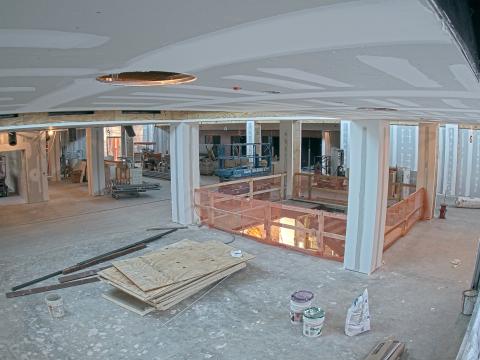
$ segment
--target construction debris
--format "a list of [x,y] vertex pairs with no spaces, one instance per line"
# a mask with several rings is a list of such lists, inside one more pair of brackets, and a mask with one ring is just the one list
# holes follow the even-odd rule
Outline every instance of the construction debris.
[[404,352],[405,348],[405,344],[400,342],[396,340],[386,340],[388,341],[383,341],[376,345],[365,359],[366,360],[399,360]]
[[[177,243],[165,247],[159,250],[139,257],[113,262],[113,267],[101,271],[97,274],[102,280],[126,294],[148,305],[136,313],[144,312],[151,308],[159,310],[166,310],[212,284],[223,279],[236,272],[246,267],[246,262],[255,257],[242,251],[242,257],[232,257],[231,252],[236,249],[217,241],[209,241],[201,243],[188,240],[183,240]],[[114,303],[122,302],[123,308],[134,307],[138,308],[138,304],[134,305],[125,305],[127,297],[123,296],[120,301],[116,295]],[[107,294],[106,298],[111,299],[113,295]],[[132,298],[132,303],[136,302]]]

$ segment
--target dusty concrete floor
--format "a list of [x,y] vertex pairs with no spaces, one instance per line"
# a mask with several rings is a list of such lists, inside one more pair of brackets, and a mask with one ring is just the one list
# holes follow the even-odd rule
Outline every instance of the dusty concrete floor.
[[[473,269],[475,245],[480,230],[479,211],[450,208],[447,221],[435,220],[418,224],[411,232],[386,252],[384,266],[370,277],[342,270],[342,264],[264,245],[238,236],[232,244],[257,256],[246,269],[232,276],[215,287],[185,301],[169,311],[154,313],[142,317],[119,308],[101,297],[108,285],[97,283],[57,291],[64,297],[67,314],[61,321],[49,318],[43,294],[13,299],[0,298],[0,359],[233,359],[363,359],[373,345],[388,336],[394,336],[406,342],[411,360],[440,359],[454,359],[469,319],[460,315],[461,291],[468,287]],[[81,260],[151,235],[145,228],[170,222],[169,183],[162,180],[163,190],[138,198],[112,199],[108,197],[91,199],[86,196],[86,189],[77,185],[56,186],[51,189],[51,202],[35,205],[16,205],[0,207],[0,291],[5,292],[13,285],[67,266]],[[316,293],[315,303],[326,310],[326,328],[321,338],[313,339],[302,337],[300,328],[291,325],[288,318],[289,294],[298,289],[310,289]],[[366,286],[369,290],[372,332],[350,339],[343,334],[346,311],[351,302]],[[226,242],[232,240],[232,235],[213,230],[193,227],[176,233],[153,244],[149,250],[186,238],[202,241],[215,238]],[[455,268],[449,261],[459,258],[462,264]]]

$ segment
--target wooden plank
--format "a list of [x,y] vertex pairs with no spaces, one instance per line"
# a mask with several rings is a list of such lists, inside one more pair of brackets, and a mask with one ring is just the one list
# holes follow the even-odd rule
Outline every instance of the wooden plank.
[[114,288],[103,294],[102,293],[102,297],[122,307],[139,315],[143,316],[151,312],[156,310],[156,308],[147,304],[143,301],[137,299],[118,289]]
[[[200,189],[208,189],[226,186],[235,184],[244,183],[248,183],[249,179],[245,179],[241,180],[237,180],[219,183],[217,184],[213,184],[202,186],[201,185]],[[251,178],[255,181],[265,180],[269,179],[273,179],[285,176],[284,174],[276,174],[278,175],[273,175]]]
[[88,277],[95,276],[100,271],[108,268],[112,266],[111,264],[106,266],[82,272],[64,276],[59,277],[58,279],[59,283],[63,283]]

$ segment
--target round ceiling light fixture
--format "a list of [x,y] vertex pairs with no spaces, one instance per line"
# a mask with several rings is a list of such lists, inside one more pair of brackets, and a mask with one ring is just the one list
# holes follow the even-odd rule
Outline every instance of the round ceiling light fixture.
[[129,86],[160,86],[180,84],[191,82],[197,79],[195,76],[188,74],[172,72],[156,71],[146,71],[144,72],[138,71],[132,72],[124,72],[120,73],[103,75],[96,78],[97,81],[109,84]]

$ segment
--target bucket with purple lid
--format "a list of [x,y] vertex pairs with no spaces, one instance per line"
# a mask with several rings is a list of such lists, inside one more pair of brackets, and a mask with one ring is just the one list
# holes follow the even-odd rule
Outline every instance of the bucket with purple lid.
[[300,290],[295,292],[291,295],[290,304],[290,319],[293,324],[298,324],[302,323],[303,315],[303,311],[311,306],[312,301],[314,297],[313,293],[307,290]]

